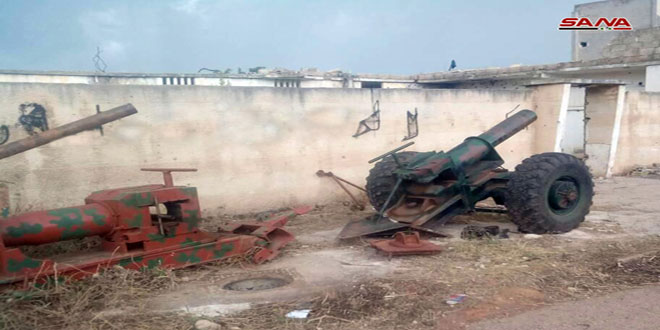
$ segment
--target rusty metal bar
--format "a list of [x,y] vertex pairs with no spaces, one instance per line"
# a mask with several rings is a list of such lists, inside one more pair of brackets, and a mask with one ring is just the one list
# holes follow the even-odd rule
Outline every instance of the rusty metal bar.
[[173,178],[171,172],[195,172],[198,170],[194,168],[141,168],[141,172],[142,171],[160,172],[163,174],[164,184],[167,187],[172,187],[173,185]]
[[366,192],[366,190],[346,180],[336,176],[331,172],[325,172],[322,170],[316,172],[317,176],[321,177],[325,176],[330,177],[347,193],[352,200],[355,206],[361,210],[364,210],[365,206],[357,200],[357,198],[341,183],[344,182],[362,191]]
[[392,150],[388,151],[388,152],[381,155],[368,161],[369,164],[373,163],[377,161],[390,155],[394,155],[395,154],[399,151],[404,149],[410,146],[415,144],[414,140],[410,142],[405,144]]
[[348,181],[342,178],[337,176],[330,172],[335,179],[343,182],[353,187],[366,193],[366,189]]
[[12,142],[0,147],[0,159],[6,158],[51,142],[87,130],[96,129],[105,124],[137,113],[136,108],[130,103],[69,123],[23,139]]

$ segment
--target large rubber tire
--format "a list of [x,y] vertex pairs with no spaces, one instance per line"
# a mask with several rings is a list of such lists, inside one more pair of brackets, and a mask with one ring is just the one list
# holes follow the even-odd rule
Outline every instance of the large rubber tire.
[[[526,159],[516,167],[507,185],[505,204],[512,219],[521,232],[540,234],[549,233],[564,233],[578,227],[589,212],[593,195],[593,182],[589,170],[582,161],[571,155],[560,153],[542,153]],[[557,184],[564,184],[568,182],[571,188],[575,187],[574,194],[577,198],[567,202],[570,206],[559,207],[551,196],[557,194]]]
[[[377,211],[380,211],[396,184],[397,178],[393,171],[397,169],[397,165],[392,156],[388,156],[375,164],[375,166],[371,169],[367,178],[366,179],[367,182],[366,187],[368,197],[371,204]],[[419,153],[415,152],[401,152],[396,154],[398,159],[402,165],[408,164],[413,157]],[[394,205],[403,195],[404,191],[404,187],[400,186],[396,193],[393,196],[390,202],[390,206]]]

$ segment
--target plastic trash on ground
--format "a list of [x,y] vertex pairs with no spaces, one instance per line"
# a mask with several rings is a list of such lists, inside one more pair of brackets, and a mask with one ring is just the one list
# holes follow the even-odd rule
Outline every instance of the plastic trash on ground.
[[468,295],[462,294],[454,294],[456,295],[451,295],[447,301],[446,299],[446,303],[449,305],[455,305],[463,302],[466,296]]
[[310,309],[304,309],[302,310],[295,310],[288,313],[286,315],[287,318],[302,319],[306,319],[311,311]]

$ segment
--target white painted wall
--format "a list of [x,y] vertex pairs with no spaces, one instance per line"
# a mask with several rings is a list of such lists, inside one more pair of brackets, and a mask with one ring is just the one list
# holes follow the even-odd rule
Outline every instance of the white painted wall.
[[613,155],[614,147],[612,142],[613,138],[619,132],[614,132],[617,125],[618,110],[624,88],[619,86],[593,86],[586,89],[586,103],[585,112],[588,119],[586,127],[585,147],[585,151],[588,157],[585,162],[590,168],[594,176],[608,176],[608,168],[611,168],[610,160]]
[[654,66],[650,66],[646,67],[646,81],[645,92],[660,92],[660,65],[656,65]]
[[572,86],[570,90],[569,102],[565,122],[565,129],[564,129],[560,144],[560,151],[578,156],[584,156],[585,140],[585,94],[586,88]]
[[[93,73],[87,74],[59,73],[27,73],[23,74],[0,72],[0,83],[48,83],[71,84],[97,84],[120,85],[172,85],[176,86],[183,85],[217,86],[252,87],[278,87],[275,82],[282,81],[298,82],[299,88],[360,88],[359,84],[355,84],[351,80],[346,87],[342,79],[335,77],[302,77],[297,79],[262,77],[217,77],[205,75],[175,75],[171,74],[153,75],[135,76],[122,74],[104,74],[94,75]],[[397,85],[393,83],[394,88],[400,88],[405,85]],[[404,84],[409,87],[416,87],[408,83]],[[292,84],[291,88],[297,88]]]
[[[461,90],[250,88],[235,87],[82,85],[60,84],[0,84],[0,124],[11,125],[11,142],[26,135],[14,125],[19,114],[18,105],[24,102],[38,102],[46,107],[51,128],[95,113],[95,105],[100,103],[102,111],[131,101],[137,108],[138,114],[104,126],[105,137],[95,130],[81,133],[0,161],[1,180],[8,181],[12,208],[51,208],[81,203],[86,195],[95,190],[160,182],[160,174],[139,172],[139,167],[196,167],[200,172],[175,174],[175,184],[198,186],[202,205],[207,214],[264,210],[287,205],[325,203],[345,196],[332,182],[315,176],[317,169],[329,170],[358,184],[363,184],[370,167],[366,160],[400,145],[406,133],[406,110],[418,108],[420,133],[412,150],[420,151],[449,149],[471,135],[479,134],[505,118],[505,114],[516,106],[544,111],[558,107],[557,89],[546,87],[540,93],[513,91]],[[510,168],[535,152],[548,151],[535,143],[538,122],[497,147]],[[357,138],[352,137],[360,120],[370,115],[374,100],[379,100],[382,118],[381,129]],[[539,116],[553,122],[546,114]]]
[[618,146],[612,171],[613,174],[623,174],[627,173],[637,165],[642,165],[647,166],[656,163],[660,163],[660,93],[650,93],[635,91],[627,91],[625,99],[624,108],[621,116],[620,125],[620,131],[618,141]]

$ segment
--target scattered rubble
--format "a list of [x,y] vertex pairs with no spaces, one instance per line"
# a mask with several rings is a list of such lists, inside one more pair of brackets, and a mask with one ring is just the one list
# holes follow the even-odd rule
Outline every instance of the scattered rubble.
[[222,326],[216,323],[206,320],[199,320],[195,322],[195,329],[198,330],[221,330]]
[[461,238],[467,240],[477,239],[494,238],[509,238],[509,229],[500,229],[500,227],[495,225],[488,226],[468,225],[461,232]]
[[633,170],[629,172],[629,176],[636,176],[654,178],[660,178],[660,163],[654,163],[650,166],[636,165]]

